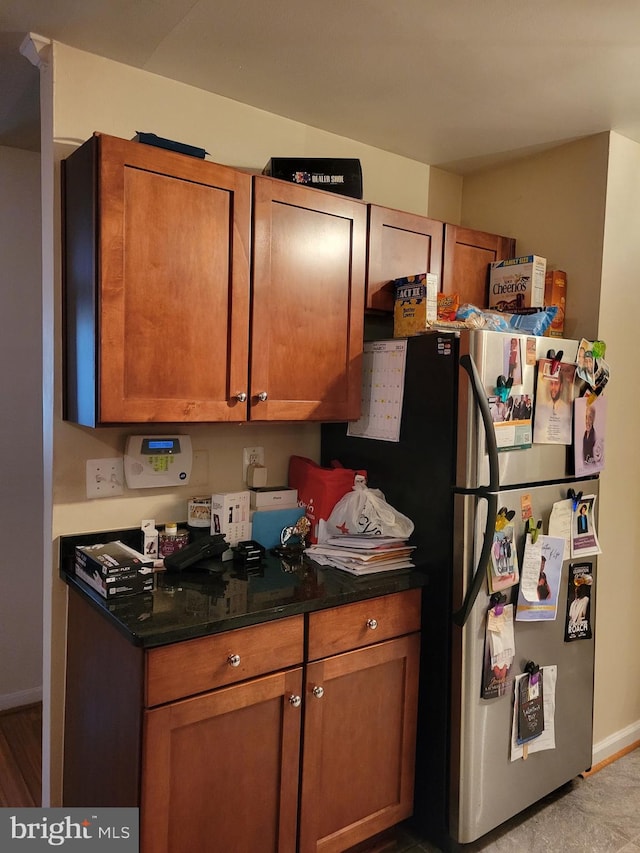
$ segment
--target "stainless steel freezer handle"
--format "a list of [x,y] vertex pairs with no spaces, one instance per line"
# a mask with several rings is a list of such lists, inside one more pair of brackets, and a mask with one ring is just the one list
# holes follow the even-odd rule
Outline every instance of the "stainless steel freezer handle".
[[482,550],[472,579],[460,609],[453,614],[453,622],[461,627],[465,624],[476,600],[486,574],[486,568],[490,557],[498,505],[498,493],[500,488],[498,455],[495,431],[484,388],[474,361],[469,355],[465,354],[460,359],[460,365],[468,373],[471,388],[483,422],[486,438],[489,467],[489,485],[471,489],[456,489],[461,493],[474,495],[488,501],[487,513]]
[[486,439],[489,465],[489,484],[471,492],[498,492],[500,487],[500,479],[497,446],[495,435],[495,430],[484,387],[476,366],[470,355],[466,354],[460,357],[460,364],[468,374],[471,388],[483,422]]

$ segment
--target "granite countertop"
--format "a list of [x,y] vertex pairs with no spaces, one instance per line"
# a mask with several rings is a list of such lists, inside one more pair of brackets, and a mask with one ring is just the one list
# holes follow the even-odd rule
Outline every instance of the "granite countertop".
[[232,561],[210,561],[208,570],[157,573],[155,591],[107,600],[74,575],[74,549],[76,544],[92,544],[119,539],[136,548],[140,547],[138,530],[60,537],[60,575],[66,583],[77,590],[134,644],[149,648],[344,604],[424,586],[428,576],[418,568],[359,576],[321,566],[306,558],[289,562],[270,555],[265,558],[259,568],[248,571]]

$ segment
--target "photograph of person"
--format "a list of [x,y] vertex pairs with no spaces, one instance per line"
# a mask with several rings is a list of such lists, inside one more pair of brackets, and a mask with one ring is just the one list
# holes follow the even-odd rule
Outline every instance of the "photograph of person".
[[504,373],[507,378],[512,380],[514,385],[520,385],[522,382],[521,353],[520,348],[520,340],[516,337],[507,337],[504,342]]
[[546,562],[546,558],[543,554],[541,561],[540,571],[537,584],[537,598],[542,601],[551,598],[551,591],[545,570]]
[[533,437],[534,443],[551,444],[572,444],[572,408],[573,382],[576,369],[575,365],[567,363],[553,364],[550,359],[540,359],[538,366],[538,377],[534,410]]
[[595,417],[595,408],[591,405],[587,405],[585,415],[585,431],[583,437],[582,451],[583,453],[583,461],[588,464],[594,462],[594,451],[596,438],[596,434],[594,425]]
[[588,521],[588,506],[584,503],[580,505],[578,512],[576,521],[577,529],[577,535],[585,534],[589,532]]
[[586,475],[603,470],[605,462],[605,432],[607,405],[606,397],[600,396],[594,399],[587,396],[576,398],[574,405],[574,458],[575,474],[580,475]]
[[590,588],[586,583],[582,583],[575,589],[575,597],[569,607],[569,624],[574,626],[588,619],[588,615],[590,602]]

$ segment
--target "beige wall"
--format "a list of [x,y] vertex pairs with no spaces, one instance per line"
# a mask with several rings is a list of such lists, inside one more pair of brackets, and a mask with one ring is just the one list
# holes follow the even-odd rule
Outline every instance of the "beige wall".
[[40,157],[32,152],[0,147],[0,291],[3,297],[0,315],[0,398],[2,402],[0,437],[2,468],[0,476],[0,515],[5,533],[0,558],[2,589],[0,596],[0,710],[39,701],[42,696],[42,446],[42,387],[40,221]]
[[[194,449],[208,453],[208,484],[169,490],[127,490],[124,497],[85,501],[85,460],[122,455],[126,435],[140,432],[139,428],[90,430],[61,421],[61,394],[59,232],[59,162],[96,130],[129,139],[141,130],[206,148],[212,160],[259,173],[271,156],[305,155],[358,157],[362,164],[366,200],[419,213],[426,213],[429,184],[429,167],[220,97],[58,44],[53,44],[53,69],[46,72],[54,82],[51,97],[53,120],[49,132],[54,143],[53,161],[42,168],[52,168],[56,195],[49,199],[54,250],[52,291],[55,310],[54,466],[53,489],[52,537],[79,532],[137,525],[142,518],[154,517],[158,522],[185,517],[188,496],[215,490],[234,490],[242,486],[242,446],[263,445],[271,484],[286,483],[288,456],[294,453],[318,458],[319,426],[311,424],[291,425],[218,425],[180,429],[192,436]],[[51,706],[49,710],[49,744],[45,743],[45,761],[51,765],[51,805],[58,804],[60,793],[64,657],[65,589],[56,576],[57,559],[54,547],[51,587]]]
[[599,536],[603,554],[599,557],[594,726],[594,759],[595,763],[640,738],[640,687],[637,658],[640,641],[640,624],[633,614],[633,604],[640,594],[639,537],[640,498],[636,483],[639,468],[635,454],[629,451],[637,443],[632,435],[640,415],[638,396],[628,391],[637,387],[634,326],[640,309],[640,291],[635,284],[640,263],[640,244],[637,233],[640,222],[640,204],[636,187],[640,186],[640,146],[617,135],[604,133],[465,178],[462,205],[462,224],[517,237],[517,254],[537,253],[548,258],[549,267],[567,271],[567,337],[600,337],[608,344],[607,359],[613,373],[608,389],[607,466],[601,478]]
[[637,321],[640,316],[640,288],[637,283],[640,266],[640,145],[616,133],[611,133],[607,189],[600,309],[600,335],[608,344],[606,357],[612,371],[611,390],[608,394],[607,435],[607,465],[601,484],[600,534],[603,550],[598,591],[598,615],[596,675],[595,739],[607,741],[620,732],[629,743],[640,739],[640,684],[638,658],[640,647],[640,625],[635,606],[640,597],[640,502],[638,483],[640,468],[637,451],[640,398],[638,394],[637,339]]
[[608,134],[603,133],[467,177],[464,181],[461,224],[516,238],[516,255],[539,254],[547,259],[548,268],[565,270],[568,274],[566,332],[568,337],[584,336],[590,338],[597,334],[606,184],[606,165],[608,153]]

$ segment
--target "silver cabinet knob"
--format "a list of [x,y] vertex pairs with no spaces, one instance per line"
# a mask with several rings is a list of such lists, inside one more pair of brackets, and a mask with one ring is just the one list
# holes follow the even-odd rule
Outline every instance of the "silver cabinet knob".
[[266,401],[268,397],[268,394],[265,390],[257,394],[257,399],[262,402]]
[[368,619],[366,623],[367,628],[373,630],[377,629],[378,625],[378,623],[376,619]]
[[228,656],[227,661],[228,665],[232,667],[239,667],[241,659],[238,654],[232,654]]
[[324,693],[324,691],[323,687],[319,686],[315,686],[312,691],[313,694],[315,698],[319,699],[323,697]]
[[300,707],[302,701],[300,696],[298,695],[292,694],[289,698],[289,703],[290,703],[292,707],[296,708]]
[[236,395],[236,400],[241,403],[242,403],[246,402],[247,398],[247,394],[245,392],[241,392]]

